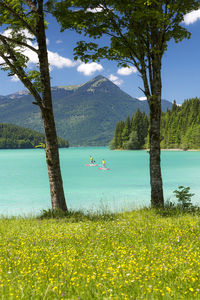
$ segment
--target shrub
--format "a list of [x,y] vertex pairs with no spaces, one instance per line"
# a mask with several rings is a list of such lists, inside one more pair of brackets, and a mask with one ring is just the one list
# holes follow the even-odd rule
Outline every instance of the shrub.
[[181,208],[186,209],[191,208],[192,206],[191,199],[193,195],[194,197],[194,194],[190,193],[189,194],[190,187],[179,186],[178,189],[180,190],[174,190],[173,193],[175,194],[177,199],[178,199],[179,205]]

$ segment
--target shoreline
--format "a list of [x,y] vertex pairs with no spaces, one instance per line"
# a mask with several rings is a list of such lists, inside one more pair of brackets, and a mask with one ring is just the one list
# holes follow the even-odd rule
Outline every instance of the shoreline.
[[[162,151],[173,151],[188,152],[199,152],[200,150],[200,149],[192,149],[184,150],[180,148],[168,148],[170,149],[166,148],[159,149]],[[112,151],[144,151],[148,152],[151,150],[149,149],[133,149],[131,150],[127,149],[115,149]]]
[[185,150],[177,148],[172,149],[174,148],[167,149],[163,148],[165,149],[161,149],[161,151],[182,151],[187,152],[191,151],[189,152],[193,151],[196,152],[200,151],[200,149],[191,149]]

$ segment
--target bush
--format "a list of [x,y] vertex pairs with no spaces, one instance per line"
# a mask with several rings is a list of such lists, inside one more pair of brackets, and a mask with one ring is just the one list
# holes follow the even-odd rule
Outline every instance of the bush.
[[38,217],[41,219],[50,219],[54,218],[56,219],[68,217],[67,216],[68,213],[60,209],[52,210],[53,209],[49,209],[47,210],[42,210],[41,215]]
[[91,221],[97,222],[95,221],[111,221],[115,219],[117,215],[117,214],[111,212],[104,209],[95,212],[89,211],[84,212],[82,211],[76,211],[70,210],[67,212],[64,211],[59,209],[55,210],[50,209],[46,210],[42,210],[41,214],[37,217],[40,219],[64,219],[68,222],[72,223],[76,222]]
[[190,193],[189,194],[190,187],[179,186],[178,189],[180,190],[174,190],[173,193],[175,194],[177,199],[178,199],[179,205],[181,208],[186,209],[191,208],[192,206],[191,199],[193,195],[194,197],[194,194]]

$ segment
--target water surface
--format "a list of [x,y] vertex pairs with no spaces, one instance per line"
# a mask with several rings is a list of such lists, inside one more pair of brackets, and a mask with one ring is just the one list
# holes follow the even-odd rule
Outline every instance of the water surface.
[[[76,148],[60,149],[60,154],[62,173],[67,204],[70,209],[99,210],[97,209],[108,208],[114,210],[128,209],[150,205],[149,162],[149,154],[145,151],[112,151],[105,147],[90,147],[82,148]],[[28,150],[0,150],[0,214],[16,215],[29,213],[33,214],[38,212],[43,209],[51,208],[48,178],[44,150],[40,149],[30,149]],[[162,168],[164,191],[165,199],[174,199],[173,192],[179,185],[190,186],[191,192],[196,194],[192,199],[194,203],[199,203],[200,187],[200,152],[162,151]],[[85,164],[90,162],[88,161],[91,154],[99,165],[104,157],[105,161],[111,171],[102,171],[95,167],[86,167]]]

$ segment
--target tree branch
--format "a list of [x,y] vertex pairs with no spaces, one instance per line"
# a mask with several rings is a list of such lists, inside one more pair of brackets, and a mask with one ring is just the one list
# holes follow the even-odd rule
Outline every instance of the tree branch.
[[1,6],[5,9],[6,9],[21,22],[31,33],[35,35],[35,30],[24,20],[23,15],[18,14],[13,8],[8,5],[3,1],[0,1],[0,6]]
[[146,96],[145,91],[146,90],[144,90],[140,87],[137,88],[140,89]]
[[35,52],[38,53],[38,50],[33,47],[32,46],[28,44],[17,40],[12,38],[7,37],[1,34],[0,33],[0,37],[1,37],[7,40],[8,41],[13,42],[19,45],[26,47]]
[[[150,48],[150,42],[149,44],[150,37],[148,28],[146,29],[147,35],[147,41],[146,43],[147,51],[148,67],[149,73],[150,89],[153,83],[152,67],[151,55]],[[151,92],[152,94],[152,91]]]
[[29,7],[32,12],[37,12],[38,9],[37,8],[36,1],[29,0],[25,0],[25,1]]
[[[135,65],[138,70],[140,69],[138,64],[136,60],[135,61],[135,56],[138,59],[137,55],[134,50],[130,45],[130,44],[122,33],[121,29],[117,22],[115,21],[114,16],[115,16],[113,12],[109,9],[108,8],[105,2],[103,2],[104,8],[106,8],[106,9],[110,16],[110,19],[117,31],[125,46],[130,50],[130,54],[131,58],[133,61]],[[118,38],[117,36],[114,37]],[[108,35],[110,34],[108,33],[107,33]]]
[[[0,39],[2,42],[4,46],[7,53],[9,54],[10,58],[10,59],[0,50],[0,55],[13,73],[17,75],[26,87],[34,97],[38,105],[43,109],[42,102],[42,100],[39,94],[24,70],[18,63],[18,60],[13,50],[4,38],[0,37]],[[12,62],[10,61],[11,58]]]

